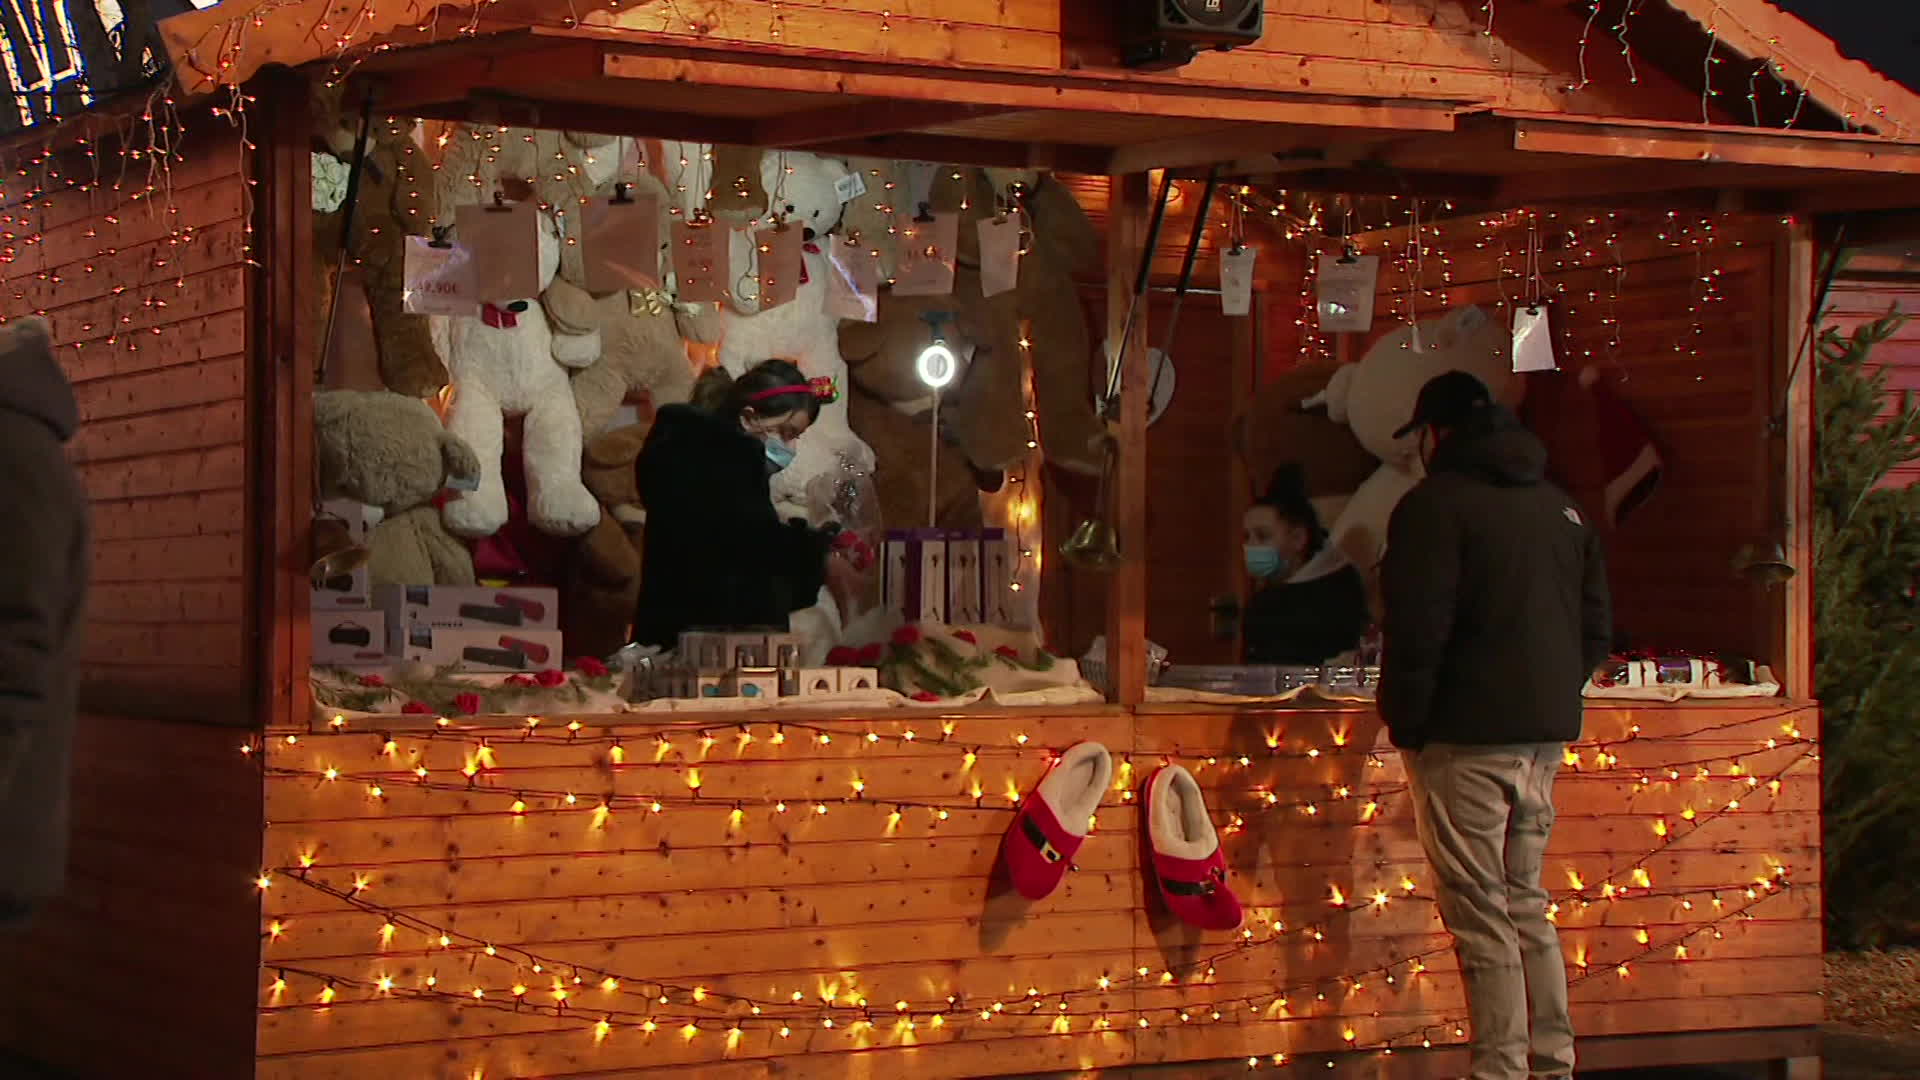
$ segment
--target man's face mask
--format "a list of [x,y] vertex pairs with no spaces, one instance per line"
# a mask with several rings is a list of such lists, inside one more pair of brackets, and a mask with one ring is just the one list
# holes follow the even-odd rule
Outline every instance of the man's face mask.
[[1249,544],[1244,546],[1244,556],[1247,571],[1252,578],[1259,581],[1269,580],[1279,576],[1287,570],[1287,560],[1283,557],[1278,548],[1271,545]]

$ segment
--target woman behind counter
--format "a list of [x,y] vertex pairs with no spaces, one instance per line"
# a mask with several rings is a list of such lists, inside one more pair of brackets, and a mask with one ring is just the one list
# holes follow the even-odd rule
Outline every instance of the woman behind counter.
[[857,588],[858,574],[831,543],[838,527],[815,529],[800,520],[781,522],[770,499],[770,476],[793,462],[793,446],[835,394],[827,380],[809,381],[792,363],[768,359],[735,378],[716,367],[695,385],[692,403],[668,405],[658,411],[636,465],[639,493],[647,514],[643,543],[642,586],[633,624],[636,642],[672,649],[682,631],[695,628],[787,627],[792,613],[814,605],[825,583],[844,607]]
[[1369,619],[1363,577],[1330,543],[1306,494],[1304,472],[1299,465],[1284,465],[1276,470],[1264,495],[1246,511],[1243,519],[1245,563],[1252,589],[1245,616],[1243,663],[1313,667],[1359,646]]

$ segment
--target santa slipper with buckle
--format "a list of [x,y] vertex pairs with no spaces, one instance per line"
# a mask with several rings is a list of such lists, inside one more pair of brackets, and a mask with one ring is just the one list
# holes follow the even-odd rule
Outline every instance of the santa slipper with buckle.
[[1019,894],[1034,901],[1045,897],[1059,885],[1074,855],[1091,829],[1091,819],[1112,780],[1112,760],[1104,745],[1085,741],[1066,750],[1023,802],[1002,843],[1009,875]]
[[1183,921],[1202,929],[1231,930],[1242,924],[1242,906],[1227,884],[1227,866],[1220,849],[1217,833],[1209,818],[1199,785],[1185,768],[1171,764],[1154,771],[1142,794],[1141,813],[1147,834],[1152,876],[1169,911]]

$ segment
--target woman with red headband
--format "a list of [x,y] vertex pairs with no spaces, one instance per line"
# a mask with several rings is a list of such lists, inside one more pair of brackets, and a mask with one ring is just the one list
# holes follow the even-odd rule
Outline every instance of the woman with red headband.
[[830,380],[808,380],[793,363],[768,359],[735,378],[715,367],[696,384],[691,403],[660,408],[636,465],[639,492],[647,514],[643,543],[642,589],[634,620],[634,639],[643,644],[672,649],[682,631],[695,628],[787,627],[791,613],[815,605],[822,584],[828,585],[844,609],[858,587],[859,575],[834,544],[837,527],[816,529],[799,520],[781,522],[770,498],[770,477],[794,460],[793,444],[836,396]]

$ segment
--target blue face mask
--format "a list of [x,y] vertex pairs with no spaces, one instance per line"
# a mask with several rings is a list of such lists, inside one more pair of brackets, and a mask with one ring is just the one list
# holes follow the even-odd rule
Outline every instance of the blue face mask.
[[767,460],[775,472],[783,470],[792,464],[796,456],[796,452],[787,442],[776,435],[768,434],[764,440],[764,451]]
[[1257,580],[1267,580],[1281,576],[1288,569],[1287,562],[1277,548],[1269,545],[1248,545],[1243,546],[1246,568],[1250,576]]

